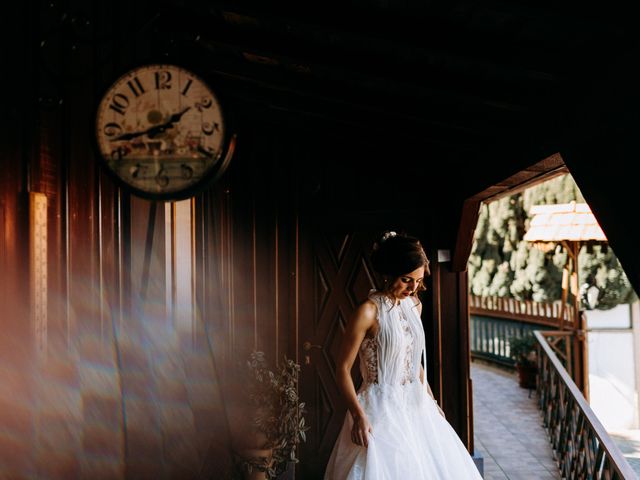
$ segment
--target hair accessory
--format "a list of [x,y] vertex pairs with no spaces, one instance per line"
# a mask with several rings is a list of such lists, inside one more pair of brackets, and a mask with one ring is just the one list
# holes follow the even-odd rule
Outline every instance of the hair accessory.
[[385,242],[387,240],[392,237],[394,237],[398,234],[394,231],[386,231],[380,240],[380,242],[374,242],[373,246],[373,250],[376,251],[380,248],[380,244]]
[[394,231],[387,231],[383,236],[381,240],[381,242],[385,242],[387,240],[392,237],[394,237],[398,234]]

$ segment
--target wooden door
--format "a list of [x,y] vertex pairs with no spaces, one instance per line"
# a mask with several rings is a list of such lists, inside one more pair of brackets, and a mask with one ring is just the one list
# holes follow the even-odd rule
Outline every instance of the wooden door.
[[[302,400],[306,402],[308,412],[306,416],[310,429],[307,433],[307,441],[301,444],[300,455],[299,477],[308,480],[322,478],[331,451],[345,417],[346,405],[336,385],[335,364],[347,319],[357,305],[367,298],[369,290],[375,287],[376,280],[368,259],[368,249],[372,236],[361,232],[355,234],[345,229],[331,232],[323,231],[317,227],[301,233],[300,254],[300,276],[299,325],[297,342],[301,367],[300,383],[299,387]],[[351,372],[357,389],[361,382],[357,359]]]

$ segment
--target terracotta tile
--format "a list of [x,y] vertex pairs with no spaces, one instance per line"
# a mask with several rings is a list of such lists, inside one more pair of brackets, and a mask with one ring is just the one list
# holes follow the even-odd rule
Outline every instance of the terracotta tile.
[[198,468],[197,464],[193,465],[179,463],[177,464],[170,464],[168,467],[168,480],[195,480],[199,478]]
[[115,348],[111,339],[102,339],[98,336],[91,336],[85,335],[79,340],[78,351],[82,362],[87,365],[98,366],[109,368],[116,368],[117,364],[117,360]]
[[176,465],[187,465],[191,466],[199,464],[199,457],[193,436],[183,436],[173,433],[163,434],[163,443],[164,457],[166,462]]
[[162,459],[163,454],[162,445],[162,437],[159,431],[148,429],[127,429],[127,446],[128,450],[127,454],[128,458],[134,459],[135,461],[150,460],[152,459],[158,462]]
[[215,372],[213,368],[213,363],[211,357],[208,355],[191,355],[187,354],[184,358],[185,371],[188,378],[192,380],[198,380],[202,379],[211,380],[215,379]]
[[148,401],[130,398],[125,398],[126,429],[149,429],[159,428],[160,422],[160,417],[156,403]]
[[23,402],[28,401],[31,396],[31,386],[30,384],[32,376],[28,374],[25,371],[24,367],[14,367],[7,365],[2,365],[0,362],[0,399],[6,399],[18,402]]
[[179,355],[168,355],[161,358],[155,359],[153,366],[154,375],[158,378],[166,378],[175,380],[187,378],[186,377],[183,361]]
[[123,371],[149,371],[150,366],[147,354],[144,349],[137,346],[133,348],[126,347],[121,349],[120,353],[121,357],[121,363]]
[[195,433],[195,429],[193,415],[191,408],[188,405],[172,403],[170,404],[161,404],[160,408],[161,416],[161,427],[163,431],[169,431],[176,434],[189,435]]
[[119,428],[107,428],[99,426],[83,426],[83,439],[82,443],[84,452],[90,454],[105,456],[110,456],[117,457],[121,455],[124,444],[123,435]]
[[152,462],[140,462],[136,460],[133,460],[126,465],[126,480],[157,480],[161,478],[164,478],[163,471],[161,464]]
[[124,468],[120,459],[118,458],[109,459],[99,458],[90,458],[84,457],[80,462],[80,470],[79,479],[84,480],[117,480],[124,479]]
[[37,436],[37,448],[39,452],[40,450],[62,453],[76,453],[80,451],[82,447],[81,443],[82,437],[82,424],[78,421],[69,421],[63,417],[53,416],[49,415],[50,420],[40,418]]
[[32,450],[29,437],[24,438],[7,435],[3,433],[0,436],[0,466],[8,471],[19,472],[28,472],[31,468],[33,463]]
[[195,429],[200,432],[215,431],[226,427],[225,411],[221,408],[217,408],[204,406],[192,407]]
[[214,383],[209,381],[201,381],[197,382],[189,381],[186,386],[189,397],[189,401],[192,406],[205,407],[210,405],[218,401],[219,395]]
[[0,398],[0,430],[9,433],[21,433],[30,434],[33,430],[33,413],[31,409],[11,400],[3,398]]
[[156,391],[155,380],[149,373],[140,371],[131,372],[130,371],[120,373],[123,394],[128,398],[146,399],[150,400],[156,398]]
[[164,379],[158,379],[156,385],[157,397],[160,401],[181,402],[187,404],[188,402],[188,393],[183,381],[177,380],[171,380],[166,378]]
[[54,381],[70,387],[78,388],[79,384],[79,376],[76,363],[68,359],[49,358],[41,368],[41,375],[48,380]]
[[68,386],[51,381],[43,381],[38,386],[36,391],[37,395],[37,399],[35,409],[39,414],[54,414],[65,417],[71,421],[75,419],[81,419],[82,409],[80,392],[77,388]]
[[[494,479],[536,478],[531,476],[542,472],[547,479],[548,463],[537,458],[544,455],[550,458],[552,454],[546,431],[542,427],[535,393],[529,397],[529,391],[518,386],[516,375],[475,361],[471,369],[473,382],[474,416],[474,436],[476,440],[476,446],[482,445],[482,454],[485,459],[485,479]],[[561,479],[559,474],[556,470],[551,478]]]
[[119,374],[115,369],[81,365],[79,370],[81,381],[81,389],[84,395],[91,393],[107,397],[119,398],[121,393]]
[[78,461],[75,455],[55,453],[50,451],[42,451],[37,455],[38,475],[41,478],[45,478],[48,480],[70,480],[78,478],[79,472],[79,466]]
[[18,471],[13,471],[2,466],[0,466],[0,479],[5,480],[33,480],[38,477],[36,477],[33,475]]
[[109,426],[116,427],[120,426],[122,417],[121,412],[121,401],[116,399],[93,394],[87,394],[82,396],[83,412],[83,419],[85,423],[100,423]]

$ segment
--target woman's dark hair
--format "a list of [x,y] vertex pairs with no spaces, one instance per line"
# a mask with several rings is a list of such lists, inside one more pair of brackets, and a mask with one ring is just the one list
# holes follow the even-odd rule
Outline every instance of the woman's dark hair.
[[429,265],[429,261],[423,248],[420,242],[417,238],[403,234],[398,234],[391,231],[387,231],[374,243],[371,257],[371,261],[374,269],[381,274],[396,278],[413,271],[421,267],[425,267],[425,276],[430,275]]

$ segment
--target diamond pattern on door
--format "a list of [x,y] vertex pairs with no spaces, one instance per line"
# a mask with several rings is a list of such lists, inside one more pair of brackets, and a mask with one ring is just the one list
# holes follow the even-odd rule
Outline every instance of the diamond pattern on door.
[[323,312],[330,293],[330,289],[328,283],[326,279],[326,275],[323,271],[322,267],[318,262],[316,265],[317,278],[316,283],[316,301],[314,302],[316,306],[316,314],[313,319],[317,322],[321,316]]
[[329,254],[330,254],[336,268],[340,268],[346,252],[351,235],[349,234],[330,234],[325,237],[326,246]]
[[349,277],[346,287],[346,293],[348,296],[351,303],[355,306],[364,300],[363,292],[367,292],[374,287],[375,283],[374,277],[372,269],[362,255],[359,255],[357,260]]
[[[370,289],[375,288],[375,277],[367,257],[368,249],[372,238],[361,233],[355,234],[339,232],[329,233],[321,229],[319,225],[313,225],[314,230],[303,253],[304,262],[300,278],[305,282],[301,288],[301,317],[298,338],[300,347],[306,342],[318,347],[301,353],[309,357],[302,369],[300,379],[300,391],[303,399],[308,405],[308,420],[313,429],[308,432],[308,440],[301,445],[300,476],[306,479],[322,478],[325,466],[345,417],[346,405],[336,383],[336,363],[347,322],[354,309],[367,298]],[[352,369],[352,376],[356,389],[362,383],[357,357]]]

